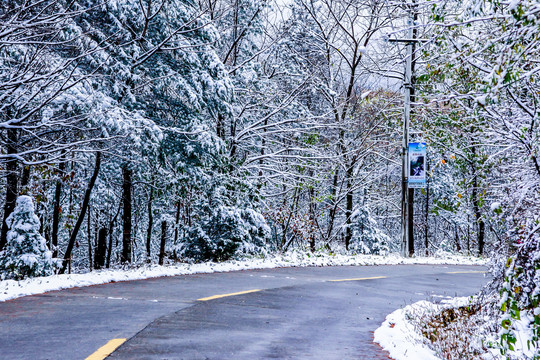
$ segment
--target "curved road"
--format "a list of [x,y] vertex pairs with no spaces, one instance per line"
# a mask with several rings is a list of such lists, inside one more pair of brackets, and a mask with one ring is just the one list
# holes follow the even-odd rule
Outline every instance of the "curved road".
[[390,312],[409,303],[424,299],[437,300],[447,296],[463,296],[475,294],[487,281],[483,267],[463,266],[395,265],[389,266],[283,268],[182,276],[116,283],[58,291],[11,300],[0,304],[0,357],[5,359],[100,359],[98,348],[104,346],[110,350],[120,345],[108,359],[388,359],[387,355],[373,341],[373,332]]

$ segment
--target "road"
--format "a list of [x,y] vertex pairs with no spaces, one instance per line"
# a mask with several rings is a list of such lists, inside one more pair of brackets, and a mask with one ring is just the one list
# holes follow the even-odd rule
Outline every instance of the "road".
[[465,296],[475,294],[487,282],[483,267],[463,266],[396,265],[388,266],[283,268],[181,276],[116,283],[58,291],[11,300],[0,304],[0,359],[76,359],[99,358],[97,350],[104,345],[111,350],[119,346],[109,359],[387,359],[386,355],[373,341],[373,332],[390,312],[407,304],[424,299],[438,300],[445,296]]

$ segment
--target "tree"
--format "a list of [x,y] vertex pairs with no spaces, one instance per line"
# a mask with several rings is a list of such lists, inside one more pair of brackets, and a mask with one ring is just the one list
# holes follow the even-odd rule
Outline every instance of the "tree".
[[[70,8],[70,3],[62,0],[56,0],[48,2],[36,1],[17,1],[3,2],[0,6],[0,117],[0,143],[3,149],[0,162],[6,164],[6,182],[4,216],[0,237],[0,250],[5,245],[7,232],[6,218],[12,212],[18,192],[19,168],[21,163],[27,166],[44,163],[56,159],[64,151],[94,140],[90,135],[83,139],[76,139],[70,135],[80,133],[81,119],[74,108],[73,93],[80,93],[82,82],[93,74],[82,74],[76,71],[77,61],[94,50],[78,40],[80,36],[69,32],[71,20],[83,13],[85,9],[77,10]],[[63,52],[57,49],[70,49]]]
[[[478,250],[483,251],[482,231],[484,222],[490,225],[497,264],[495,268],[497,285],[502,297],[500,319],[501,323],[500,342],[502,353],[509,356],[516,340],[514,321],[528,315],[534,319],[529,325],[532,334],[532,343],[537,349],[540,329],[539,304],[535,288],[538,272],[538,214],[540,210],[540,163],[538,157],[540,150],[540,130],[537,108],[540,93],[539,80],[540,68],[534,63],[540,54],[538,18],[540,13],[536,3],[531,1],[489,1],[466,2],[444,1],[433,5],[434,37],[437,50],[431,59],[429,72],[441,85],[432,88],[432,93],[440,97],[442,92],[450,95],[443,98],[465,116],[465,126],[478,125],[474,132],[473,141],[461,154],[473,169],[472,180],[474,216],[479,225]],[[491,201],[491,211],[485,211],[482,219],[477,215],[479,206],[486,201]],[[490,169],[490,175],[480,181],[481,167]],[[462,79],[468,79],[464,87]]]
[[85,192],[83,201],[78,219],[76,223],[70,236],[68,245],[64,255],[62,266],[59,273],[64,273],[68,266],[68,264],[71,260],[71,253],[76,241],[77,236],[82,224],[86,214],[88,207],[92,191],[99,173],[101,165],[101,152],[97,152],[96,155],[95,166],[91,177],[88,184]]
[[270,230],[264,218],[258,213],[250,209],[239,209],[232,207],[217,206],[211,214],[196,225],[192,227],[183,242],[177,250],[177,253],[187,258],[197,261],[211,260],[212,261],[224,261],[242,255],[250,254],[253,255],[261,252],[268,239],[270,234]]
[[392,250],[394,250],[391,240],[379,227],[376,221],[372,216],[364,201],[363,206],[354,212],[351,217],[351,234],[352,232],[350,247],[353,250],[358,253],[367,254],[386,255]]
[[31,277],[52,275],[58,263],[52,257],[52,252],[47,248],[45,239],[39,234],[40,222],[34,211],[35,209],[34,203],[32,198],[28,196],[18,196],[14,211],[10,214],[6,220],[9,230],[7,237],[7,242],[4,250],[0,252],[0,275],[2,279],[10,279],[19,280]]
[[[257,160],[249,165],[257,170],[262,192],[272,203],[270,213],[276,224],[276,241],[278,248],[286,248],[294,241],[302,245],[307,238],[312,250],[318,245],[326,246],[341,238],[347,248],[352,236],[350,229],[351,217],[357,199],[355,195],[368,169],[363,167],[370,155],[375,155],[370,148],[375,134],[379,135],[389,102],[377,101],[364,107],[368,90],[379,90],[367,80],[376,55],[367,53],[374,36],[388,25],[394,15],[384,16],[395,11],[375,2],[309,1],[294,1],[289,6],[290,16],[281,24],[282,34],[264,65],[277,89],[270,88],[265,94],[284,94],[279,99],[286,99],[290,105],[285,106],[271,98],[255,109],[265,109],[271,103],[272,118],[263,117],[240,133],[245,137],[256,139],[246,162]],[[292,228],[291,224],[310,232],[305,238]],[[369,160],[378,162],[376,155]],[[375,115],[376,120],[368,120]]]

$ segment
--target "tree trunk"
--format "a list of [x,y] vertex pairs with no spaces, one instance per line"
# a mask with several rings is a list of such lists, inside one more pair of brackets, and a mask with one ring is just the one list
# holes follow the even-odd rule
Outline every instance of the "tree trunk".
[[[331,208],[330,208],[329,212],[328,227],[326,239],[326,242],[328,242],[332,235],[336,212],[337,212],[337,205],[335,202]],[[339,178],[339,170],[340,169],[336,168],[333,180],[333,184],[331,192],[331,201],[332,201],[336,202],[337,186]]]
[[98,241],[97,246],[95,250],[94,263],[94,267],[96,270],[101,269],[105,266],[105,257],[107,249],[107,228],[104,227],[99,230],[98,237]]
[[163,262],[165,254],[166,235],[167,233],[167,222],[164,220],[163,219],[161,226],[161,232],[162,230],[160,247],[159,260],[159,265],[163,265]]
[[118,209],[115,215],[109,224],[108,239],[109,239],[108,244],[107,254],[106,267],[109,268],[111,259],[113,240],[113,234],[114,224],[120,212],[122,205],[123,204],[119,204]]
[[179,199],[176,204],[176,213],[174,230],[173,257],[175,261],[178,259],[177,253],[176,252],[176,248],[178,243],[179,233],[179,224],[180,218],[181,204]]
[[219,137],[223,140],[225,140],[225,127],[224,120],[225,122],[224,116],[220,113],[219,112],[217,119],[216,128],[216,132],[218,136]]
[[98,151],[96,154],[96,160],[95,164],[94,171],[86,189],[80,214],[69,240],[68,246],[65,253],[62,266],[60,270],[60,274],[64,274],[68,264],[70,262],[71,254],[76,238],[81,226],[83,221],[89,204],[91,193],[98,175],[100,169],[101,161],[101,152]]
[[485,224],[481,217],[480,204],[480,199],[478,193],[478,185],[477,176],[475,172],[473,179],[473,187],[472,191],[473,209],[475,219],[478,225],[477,239],[478,249],[478,254],[479,256],[483,255],[484,249],[484,245],[485,239],[484,241],[485,231]]
[[467,218],[467,251],[467,255],[470,256],[470,222],[470,217],[468,213]]
[[132,192],[132,170],[128,168],[127,164],[122,167],[123,175],[123,230],[121,262],[124,263],[131,263],[131,238],[132,216],[132,202],[131,198]]
[[52,244],[51,240],[50,231],[51,230],[49,225],[47,225],[44,229],[44,235],[43,235],[46,241],[47,246],[48,244],[49,249],[52,249]]
[[461,245],[459,241],[459,234],[457,225],[455,225],[455,240],[456,250],[458,253],[461,252]]
[[177,245],[179,234],[179,225],[180,217],[181,205],[180,201],[177,201],[176,213],[175,222],[174,244],[175,245]]
[[153,223],[152,203],[153,199],[153,190],[150,186],[150,190],[148,204],[148,222],[147,235],[146,242],[147,262],[150,263],[151,261],[151,239]]
[[65,165],[65,161],[62,160],[59,164],[57,173],[58,179],[56,180],[53,210],[52,233],[51,232],[52,244],[53,258],[56,258],[58,255],[58,230],[59,226],[60,214],[61,210],[60,205],[62,189],[62,178],[64,173]]
[[237,125],[236,124],[236,120],[234,116],[231,116],[230,127],[230,137],[231,145],[230,154],[230,158],[234,158],[236,153],[237,148],[237,144],[235,138]]
[[[309,206],[310,226],[309,243],[311,252],[315,252],[315,240],[314,227],[316,219],[315,214],[315,204],[314,199],[315,191],[313,187],[310,187],[309,192],[309,199],[310,201]],[[312,176],[312,173],[309,174]]]
[[[0,237],[0,250],[3,249],[7,241],[8,225],[7,227],[6,221],[7,217],[13,212],[18,194],[18,162],[14,157],[6,162],[6,200],[4,206],[4,212]],[[17,144],[18,138],[16,129],[7,129],[7,135],[8,141],[6,145],[8,155],[17,154]]]
[[346,218],[346,224],[345,245],[347,252],[349,249],[350,242],[352,238],[352,227],[351,229],[352,221],[353,199],[352,180],[353,166],[351,165],[347,171],[347,178],[346,187],[347,185],[346,194],[346,210],[345,214]]
[[[345,214],[346,218],[346,224],[345,245],[347,251],[348,251],[352,237],[352,227],[351,229],[352,221],[351,221],[353,202],[353,194],[351,193],[347,193],[346,198],[346,210]],[[348,186],[351,184],[347,184]]]
[[23,167],[20,186],[21,191],[21,195],[26,195],[28,192],[28,186],[30,178],[31,173],[31,169],[29,165],[27,165]]
[[483,220],[479,217],[478,223],[479,227],[478,236],[478,243],[479,255],[483,255],[484,253],[485,239],[485,224]]
[[264,183],[263,178],[263,171],[264,159],[266,144],[266,136],[268,121],[268,119],[265,119],[263,126],[264,126],[263,131],[263,135],[261,138],[261,144],[260,153],[261,157],[259,160],[259,169],[258,178],[259,176],[257,187],[260,191]]

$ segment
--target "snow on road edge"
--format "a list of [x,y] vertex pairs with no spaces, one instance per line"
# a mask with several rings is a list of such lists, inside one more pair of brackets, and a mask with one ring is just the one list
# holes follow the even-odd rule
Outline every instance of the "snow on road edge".
[[383,323],[374,333],[374,342],[378,343],[382,348],[388,352],[393,359],[400,360],[415,360],[419,359],[426,360],[439,360],[434,351],[428,348],[424,343],[422,336],[417,333],[413,325],[406,319],[419,311],[425,311],[437,305],[427,301],[420,301],[397,310],[388,315]]
[[[459,308],[474,303],[476,297],[456,297],[443,300],[439,304],[427,301],[421,301],[408,305],[389,314],[381,325],[374,333],[374,342],[378,343],[394,360],[443,360],[427,345],[428,340],[421,335],[418,330],[418,321],[430,314],[440,314],[443,309]],[[484,323],[473,330],[473,336],[481,338],[477,345],[472,344],[476,349],[479,359],[502,360],[507,358],[500,353],[497,343],[500,335],[496,332],[485,332],[494,325],[489,322],[501,322],[497,317],[482,315]],[[515,335],[517,340],[514,345],[515,349],[508,352],[509,357],[513,359],[533,359],[536,348],[527,346],[532,338],[532,334],[529,324],[530,319],[526,319],[526,313],[521,320],[515,321],[514,326]],[[461,341],[466,341],[471,346],[471,339],[464,337]],[[469,328],[469,337],[471,333]]]
[[386,256],[327,254],[320,253],[313,254],[298,252],[292,252],[286,254],[271,256],[264,258],[256,258],[240,260],[235,260],[219,263],[179,264],[161,266],[153,265],[129,270],[111,269],[79,274],[67,274],[27,279],[19,281],[9,280],[0,281],[0,302],[28,295],[33,295],[55,290],[86,286],[103,284],[111,282],[137,280],[159,277],[205,273],[224,272],[254,269],[262,269],[282,267],[288,267],[368,265],[426,264],[469,265],[486,265],[486,259],[445,254],[435,257],[403,258],[396,254]]

